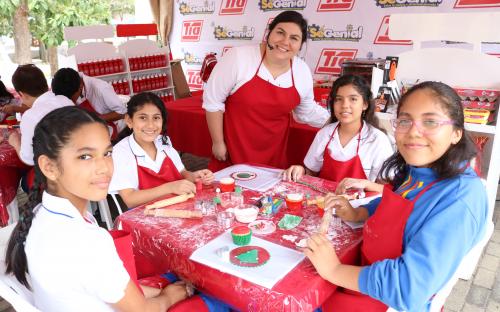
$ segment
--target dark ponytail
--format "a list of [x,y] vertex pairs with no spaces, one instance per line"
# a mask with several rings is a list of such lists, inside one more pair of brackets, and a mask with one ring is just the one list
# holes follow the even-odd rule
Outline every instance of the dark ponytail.
[[[168,144],[167,133],[167,120],[168,114],[164,104],[162,100],[155,93],[149,92],[143,92],[132,96],[127,104],[127,114],[130,119],[132,119],[134,114],[139,110],[146,104],[151,104],[157,107],[160,111],[162,118],[163,123],[161,133],[162,139],[162,143],[166,145]],[[113,143],[115,144],[133,133],[132,129],[125,127],[118,135],[117,139]]]
[[38,163],[38,159],[42,154],[53,160],[57,160],[61,149],[67,144],[71,134],[83,125],[96,122],[101,123],[107,130],[107,124],[95,114],[74,106],[67,106],[53,111],[48,114],[36,125],[33,138],[34,169],[35,175],[34,186],[30,189],[28,202],[22,206],[21,211],[20,220],[14,229],[9,240],[6,255],[6,274],[12,273],[20,283],[30,288],[26,275],[28,272],[28,265],[25,250],[25,243],[35,214],[34,210],[42,200],[42,195],[47,187],[47,180],[40,169]]

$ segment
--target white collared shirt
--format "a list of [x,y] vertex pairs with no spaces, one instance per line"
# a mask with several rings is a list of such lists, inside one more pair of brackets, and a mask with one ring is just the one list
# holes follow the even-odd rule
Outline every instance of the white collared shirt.
[[25,112],[22,116],[20,124],[21,140],[20,155],[20,159],[25,163],[32,166],[34,165],[33,156],[33,139],[35,127],[42,118],[50,112],[61,107],[74,105],[73,101],[62,95],[56,95],[51,91],[47,91],[47,92],[38,97],[33,103],[32,107]]
[[[214,68],[212,73],[204,89],[203,98],[203,107],[207,112],[225,111],[225,102],[228,96],[234,94],[240,87],[253,78],[261,61],[261,53],[259,44],[249,46],[232,47],[220,60]],[[325,109],[315,103],[313,89],[313,82],[310,70],[305,62],[298,57],[294,57],[292,65],[295,87],[300,96],[300,104],[293,110],[295,119],[302,123],[306,123],[315,127],[322,127],[330,116]],[[291,72],[290,69],[275,79],[263,63],[259,68],[258,75],[259,77],[278,87],[287,88],[293,86]]]
[[172,161],[180,174],[185,168],[178,153],[174,148],[168,137],[168,144],[163,144],[161,140],[161,136],[158,136],[154,142],[157,150],[156,157],[154,160],[149,157],[141,146],[137,143],[132,134],[118,142],[113,148],[114,173],[109,188],[109,193],[118,193],[118,191],[125,189],[133,189],[137,190],[139,186],[139,181],[138,177],[137,164],[150,169],[157,173],[160,171],[163,162],[167,155]]
[[79,98],[76,104],[79,104],[86,99],[90,102],[95,111],[99,114],[105,114],[113,112],[116,112],[120,114],[125,114],[127,111],[126,107],[119,98],[111,85],[105,81],[97,78],[87,76],[81,73],[78,74],[83,78],[84,86],[84,90],[83,92],[84,98]]
[[44,191],[42,203],[35,208],[35,216],[28,234],[25,247],[33,290],[35,306],[42,311],[80,311],[84,312],[93,311],[114,311],[110,304],[115,303],[122,299],[125,294],[125,290],[130,278],[119,257],[111,236],[105,229],[99,227],[91,215],[87,213],[86,218],[92,221],[88,223],[73,205],[67,199],[53,196]]
[[[371,181],[375,181],[378,174],[384,161],[392,155],[394,151],[387,135],[381,131],[364,122],[362,129],[358,154],[362,164],[366,177]],[[327,144],[330,139],[331,135],[338,123],[336,122],[326,126],[317,133],[305,157],[304,162],[306,167],[315,172],[319,172],[323,165],[324,152]],[[356,154],[358,139],[357,135],[350,140],[344,148],[339,141],[338,128],[329,145],[328,149],[332,158],[338,161],[346,161],[352,159]]]

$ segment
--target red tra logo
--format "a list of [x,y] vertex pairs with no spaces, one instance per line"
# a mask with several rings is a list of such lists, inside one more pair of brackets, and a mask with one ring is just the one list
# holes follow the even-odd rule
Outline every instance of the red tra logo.
[[189,20],[183,22],[182,30],[181,41],[188,42],[196,42],[200,40],[202,29],[203,24],[203,20]]
[[323,49],[319,58],[315,71],[316,74],[341,75],[341,67],[342,63],[346,60],[354,59],[357,53],[357,49]]
[[225,46],[224,48],[223,46],[222,55],[222,56],[229,50],[233,47],[231,46]]
[[383,18],[376,37],[375,36],[374,44],[378,44],[399,45],[412,45],[412,41],[410,40],[391,40],[389,37],[389,20],[390,16],[386,14]]
[[456,0],[454,8],[479,8],[496,7],[500,7],[500,0]]
[[190,90],[201,90],[203,82],[200,76],[200,70],[194,70],[188,69],[187,72],[187,77],[188,83]]
[[356,0],[320,0],[318,6],[317,11],[319,12],[340,11],[351,11],[354,5],[355,1]]
[[245,0],[223,0],[221,4],[219,15],[242,15],[244,12],[247,1]]

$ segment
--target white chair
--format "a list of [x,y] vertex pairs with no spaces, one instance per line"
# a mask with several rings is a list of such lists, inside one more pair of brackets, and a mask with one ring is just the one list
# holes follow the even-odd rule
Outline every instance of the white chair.
[[16,224],[15,223],[0,229],[0,297],[10,303],[17,312],[40,312],[33,304],[33,296],[30,290],[20,283],[17,280],[14,276],[5,274],[5,254],[10,236]]
[[[107,199],[103,199],[98,202],[91,202],[96,204],[101,216],[102,221],[106,223],[106,226],[109,231],[113,228],[113,222],[109,206]],[[109,194],[113,200],[114,203],[117,208],[119,215],[123,213],[122,209],[116,197],[116,194]]]

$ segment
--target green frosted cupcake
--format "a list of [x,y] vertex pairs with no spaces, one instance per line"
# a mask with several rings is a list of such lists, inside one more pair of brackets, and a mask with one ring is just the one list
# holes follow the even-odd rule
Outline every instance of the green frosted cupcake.
[[249,227],[245,226],[239,226],[234,228],[231,232],[234,244],[241,246],[244,246],[249,244],[251,239],[252,233],[251,229]]

